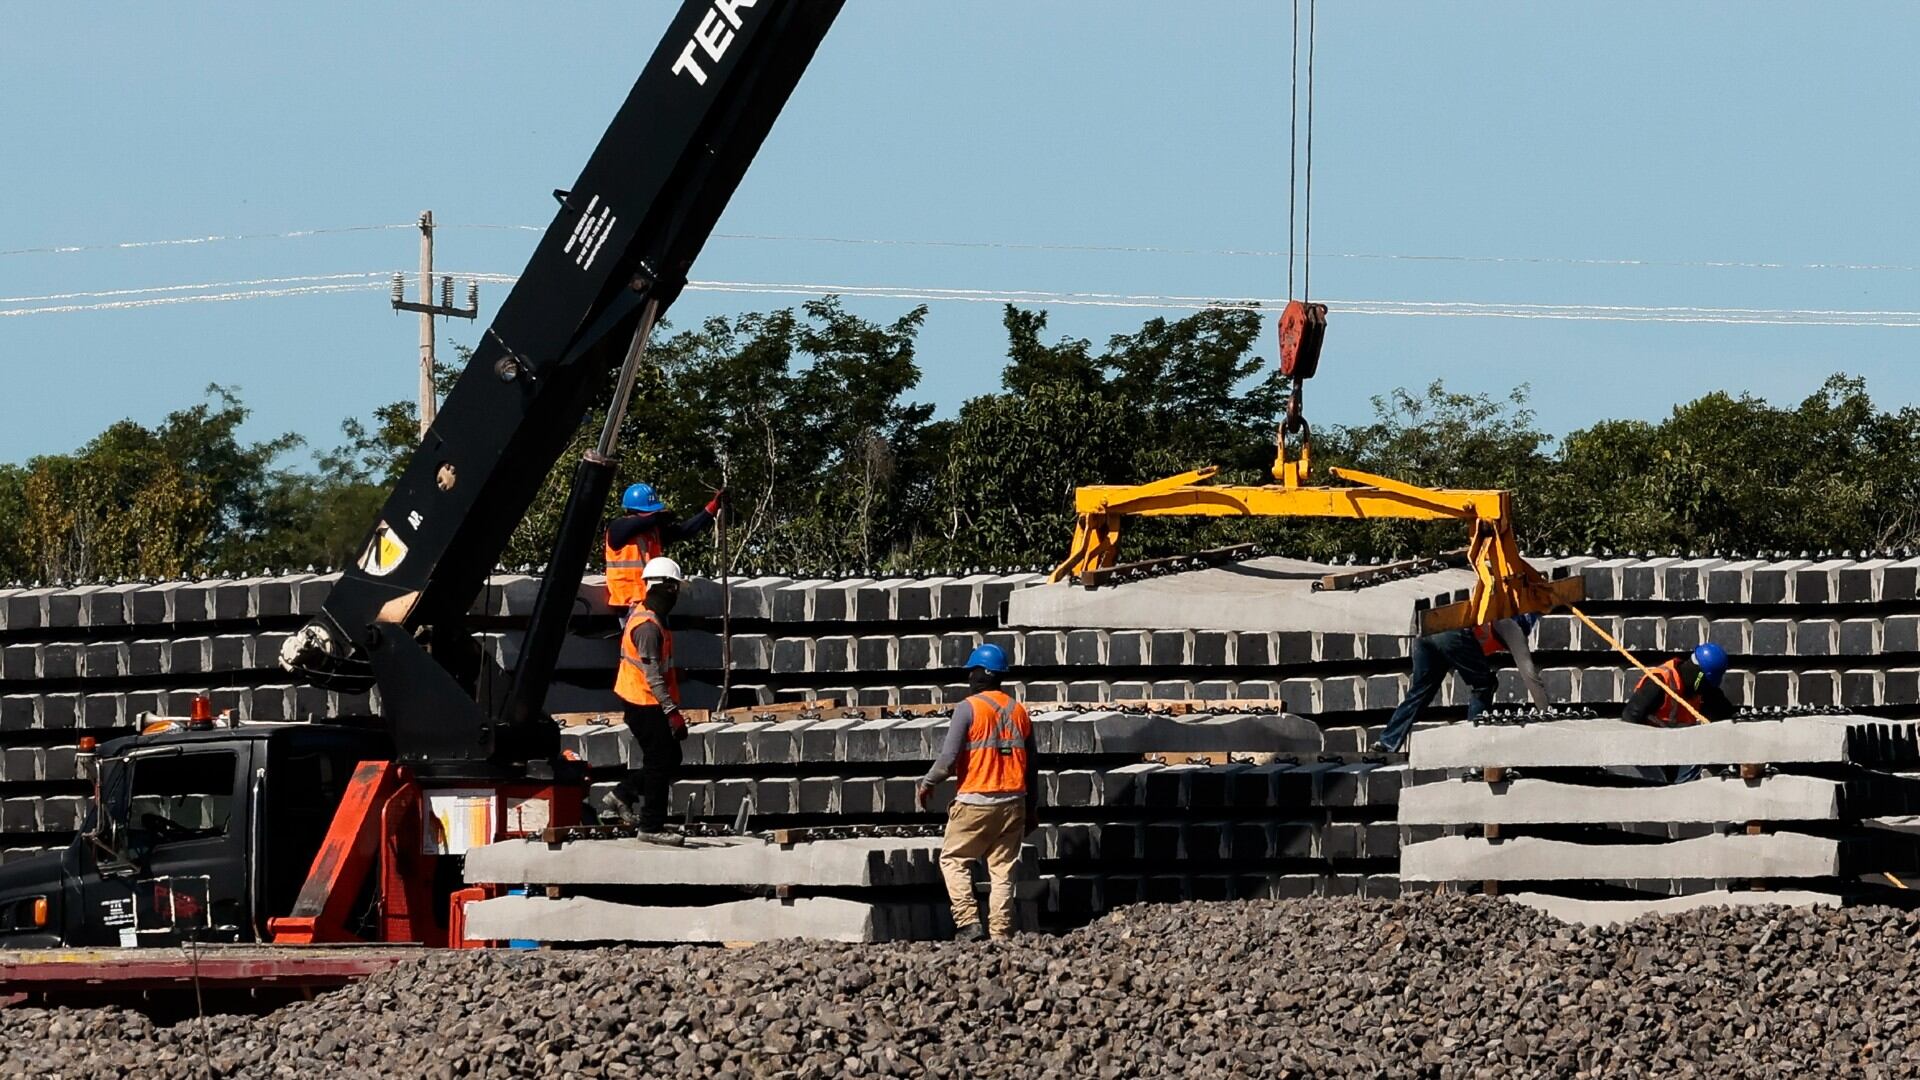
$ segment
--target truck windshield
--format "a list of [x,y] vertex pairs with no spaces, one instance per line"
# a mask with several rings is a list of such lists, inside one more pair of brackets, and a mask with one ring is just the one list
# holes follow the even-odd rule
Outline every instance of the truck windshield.
[[131,761],[127,823],[131,828],[150,831],[154,843],[159,844],[224,835],[230,816],[237,754],[230,750],[161,755]]

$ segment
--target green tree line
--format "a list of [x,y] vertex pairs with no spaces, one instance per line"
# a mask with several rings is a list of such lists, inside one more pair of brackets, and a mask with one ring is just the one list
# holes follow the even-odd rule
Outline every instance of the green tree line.
[[[1206,464],[1221,466],[1221,482],[1266,483],[1286,387],[1262,349],[1265,321],[1254,311],[1210,309],[1177,319],[1155,318],[1102,344],[1048,334],[1045,311],[1006,307],[1007,351],[995,389],[968,400],[949,418],[916,399],[923,306],[884,323],[853,316],[831,296],[792,308],[709,319],[694,328],[663,331],[623,422],[620,487],[645,478],[676,508],[694,509],[722,484],[733,493],[728,550],[692,543],[675,553],[696,570],[763,568],[804,574],[1052,564],[1066,553],[1076,484],[1143,482]],[[1862,379],[1836,374],[1802,402],[1780,406],[1744,393],[1710,392],[1657,421],[1608,420],[1556,437],[1539,429],[1523,385],[1502,398],[1450,391],[1440,382],[1375,397],[1371,421],[1314,429],[1314,469],[1342,464],[1423,485],[1513,490],[1521,542],[1530,550],[1713,551],[1865,550],[1915,546],[1920,537],[1920,409],[1876,407]],[[184,576],[342,565],[351,561],[417,435],[414,404],[400,401],[344,424],[339,445],[309,451],[294,434],[250,442],[239,434],[248,412],[237,390],[220,386],[151,427],[122,420],[74,451],[0,466],[0,579],[55,582]],[[1139,558],[1250,540],[1302,557],[1387,557],[1459,546],[1464,537],[1453,523],[1159,519],[1129,523],[1124,551]],[[506,566],[544,563],[575,460],[599,432],[613,377],[501,557]]]

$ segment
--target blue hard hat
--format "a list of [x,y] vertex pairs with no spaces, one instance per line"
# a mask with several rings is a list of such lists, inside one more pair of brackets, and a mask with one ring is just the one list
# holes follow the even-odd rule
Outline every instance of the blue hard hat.
[[665,503],[661,501],[652,485],[642,482],[638,482],[628,486],[623,494],[622,503],[623,508],[628,511],[646,513],[657,512],[666,509]]
[[997,644],[982,644],[973,649],[966,662],[966,669],[981,668],[993,673],[1006,673],[1009,669],[1009,662],[1003,649]]
[[1726,652],[1720,645],[1709,642],[1697,646],[1692,652],[1692,660],[1700,670],[1705,682],[1711,685],[1719,686],[1728,667],[1728,658]]

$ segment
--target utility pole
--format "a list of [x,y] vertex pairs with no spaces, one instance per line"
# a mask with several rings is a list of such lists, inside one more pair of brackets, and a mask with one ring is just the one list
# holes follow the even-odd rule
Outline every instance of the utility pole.
[[391,302],[396,311],[412,311],[420,313],[419,412],[420,433],[424,437],[434,420],[437,411],[434,381],[435,351],[434,316],[475,319],[478,312],[478,289],[476,281],[468,281],[467,304],[464,308],[453,306],[453,282],[450,276],[441,277],[441,300],[437,305],[433,299],[433,238],[434,224],[432,210],[422,211],[418,223],[421,233],[418,303],[404,300],[405,285],[404,274],[396,273],[393,278]]

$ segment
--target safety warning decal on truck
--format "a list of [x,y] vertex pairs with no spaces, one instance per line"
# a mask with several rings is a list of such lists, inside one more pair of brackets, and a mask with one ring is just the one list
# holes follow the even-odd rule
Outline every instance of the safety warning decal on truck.
[[381,521],[359,563],[360,568],[369,575],[377,577],[386,576],[399,566],[408,552],[407,546],[391,529],[385,521]]
[[135,921],[132,898],[103,899],[99,905],[102,909],[101,924],[110,927],[126,926],[131,927]]

